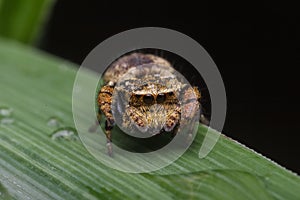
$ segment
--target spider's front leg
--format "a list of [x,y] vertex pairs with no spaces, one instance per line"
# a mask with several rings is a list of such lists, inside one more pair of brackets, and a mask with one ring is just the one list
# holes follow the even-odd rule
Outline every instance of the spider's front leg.
[[200,114],[200,120],[199,118],[200,123],[205,124],[203,125],[209,126],[210,122],[209,121],[202,113],[202,109],[201,105],[202,106],[200,102],[201,101],[201,97],[202,97],[200,92],[198,88],[196,87],[193,88],[193,89],[199,104]]
[[113,117],[111,109],[112,97],[114,89],[114,87],[112,83],[110,81],[108,84],[103,86],[100,90],[97,101],[99,109],[98,116],[98,124],[100,124],[100,120],[101,112],[103,113],[106,119],[105,124],[105,133],[107,140],[107,147],[108,155],[111,156],[113,155],[112,144],[112,140],[111,136],[112,134],[111,132],[115,122]]
[[[197,116],[201,110],[201,106],[200,102],[201,94],[198,89],[197,87],[186,87],[182,92],[181,100],[182,98],[181,107],[181,117],[180,121],[181,129],[183,126],[185,132],[188,134],[187,143],[188,143],[192,140],[195,126],[195,116]],[[201,112],[200,115],[200,122],[203,123],[202,121]]]
[[173,131],[173,134],[176,134],[176,131],[174,129],[178,124],[179,126],[180,121],[181,113],[180,105],[178,104],[176,104],[174,109],[173,112],[172,112],[167,116],[166,121],[164,126],[164,130],[167,132]]
[[[146,132],[147,130],[147,125],[146,127],[147,120],[144,114],[137,108],[133,106],[127,106],[127,107],[125,110],[123,121],[123,126],[125,127],[129,127],[134,125],[138,130],[142,132]],[[130,120],[127,120],[128,119]]]

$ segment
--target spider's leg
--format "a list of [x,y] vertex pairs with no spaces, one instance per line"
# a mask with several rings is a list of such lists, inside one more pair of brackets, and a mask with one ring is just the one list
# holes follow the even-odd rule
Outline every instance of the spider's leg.
[[122,125],[126,127],[131,126],[134,124],[136,128],[137,128],[142,132],[146,132],[147,130],[147,120],[143,113],[137,108],[133,106],[128,106],[125,110],[126,115],[129,117],[130,121],[130,122],[125,120],[127,119],[125,117]]
[[208,126],[210,122],[209,121],[204,115],[202,112],[201,102],[200,104],[201,98],[202,98],[201,93],[197,87],[192,88],[194,89],[194,92],[196,96],[199,103],[200,113],[200,117],[199,122],[207,126]]
[[114,91],[114,87],[109,85],[106,85],[101,88],[101,89],[98,96],[98,105],[100,109],[105,116],[108,121],[112,124],[114,124],[114,120],[112,114],[111,107],[113,91]]
[[199,91],[197,87],[191,88],[193,87],[186,87],[182,92],[182,102],[181,107],[182,111],[181,116],[181,122],[180,120],[181,127],[187,135],[187,141],[185,142],[189,143],[192,140],[194,132],[195,124],[196,124],[195,120],[195,116],[197,116],[201,110],[201,105],[199,101],[201,97],[201,93]]
[[105,124],[105,133],[107,141],[106,146],[107,144],[107,151],[108,155],[112,157],[113,156],[112,141],[111,134],[112,136],[111,131],[113,127],[112,123],[111,125],[108,119],[107,121],[106,119]]
[[199,119],[200,123],[201,123],[207,126],[209,126],[210,122],[202,113],[200,116],[200,121]]
[[180,105],[178,104],[177,103],[173,111],[173,112],[170,113],[167,117],[166,121],[164,125],[164,129],[166,132],[174,131],[173,134],[176,134],[176,130],[172,131],[176,125],[179,125],[180,121],[181,114]]
[[100,126],[101,120],[101,112],[99,108],[98,111],[97,116],[97,120],[96,120],[94,125],[93,125],[89,128],[89,132],[93,133],[97,131],[98,127]]
[[98,96],[98,100],[99,112],[101,111],[104,115],[106,119],[105,126],[105,133],[107,140],[107,145],[108,155],[111,156],[112,156],[113,152],[112,147],[111,141],[112,143],[111,132],[111,131],[114,125],[114,120],[111,109],[112,97],[114,89],[113,85],[109,83],[101,88]]

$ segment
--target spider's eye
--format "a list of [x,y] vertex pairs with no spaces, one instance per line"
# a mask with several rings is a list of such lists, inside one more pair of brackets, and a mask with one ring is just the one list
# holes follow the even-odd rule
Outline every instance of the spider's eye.
[[168,96],[174,96],[174,92],[170,92],[169,91]]
[[150,94],[146,94],[145,96],[144,94],[143,101],[145,104],[152,104],[154,100],[154,97]]
[[140,99],[142,95],[133,95],[138,99]]
[[165,94],[161,93],[159,94],[158,94],[156,99],[157,103],[163,103],[164,102],[166,98]]

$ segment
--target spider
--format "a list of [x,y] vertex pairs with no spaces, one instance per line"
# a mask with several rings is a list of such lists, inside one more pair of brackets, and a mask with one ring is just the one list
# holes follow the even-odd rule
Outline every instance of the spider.
[[[172,134],[176,134],[180,125],[188,125],[195,116],[201,112],[201,103],[200,105],[201,94],[197,87],[192,87],[176,76],[176,71],[167,60],[152,54],[134,53],[124,56],[112,63],[107,69],[103,75],[104,84],[100,89],[97,96],[98,111],[96,124],[89,129],[92,133],[100,124],[101,115],[104,114],[105,118],[105,133],[107,140],[107,149],[109,157],[113,155],[112,144],[112,130],[115,124],[116,120],[120,122],[123,129],[132,132],[138,132],[143,134],[154,135],[164,132],[172,132]],[[202,113],[200,116],[200,122],[207,124],[209,123]]]

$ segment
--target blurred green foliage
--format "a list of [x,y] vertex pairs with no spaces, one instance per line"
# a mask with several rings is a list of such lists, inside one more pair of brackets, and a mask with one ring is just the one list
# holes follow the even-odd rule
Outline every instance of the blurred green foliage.
[[19,41],[23,43],[32,44],[36,42],[40,36],[41,31],[43,26],[48,18],[50,11],[54,4],[55,0],[0,0],[0,36],[13,39]]

